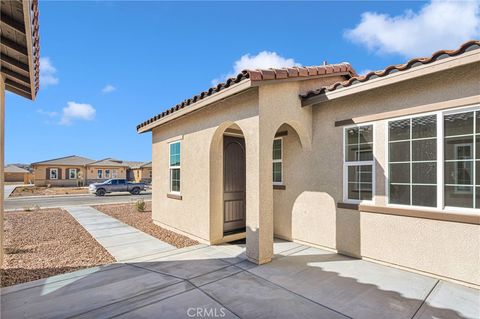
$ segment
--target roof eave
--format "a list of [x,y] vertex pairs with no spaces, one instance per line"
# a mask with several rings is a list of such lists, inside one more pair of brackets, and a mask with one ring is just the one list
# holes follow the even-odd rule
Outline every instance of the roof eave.
[[300,81],[311,80],[321,78],[332,77],[343,76],[349,79],[352,75],[350,72],[346,71],[344,72],[330,73],[315,75],[317,76],[311,76],[299,77],[280,79],[265,80],[251,81],[251,86],[254,87],[271,84],[275,83],[275,84],[287,82]]
[[217,93],[202,99],[201,100],[171,114],[171,115],[161,118],[138,129],[137,128],[137,133],[144,133],[150,131],[154,128],[161,125],[184,116],[200,109],[214,103],[232,96],[244,91],[252,87],[252,83],[249,78],[247,79],[228,87]]
[[383,77],[376,78],[371,80],[335,90],[303,99],[301,103],[303,107],[318,104],[340,98],[349,95],[360,93],[369,90],[382,87],[400,82],[446,70],[480,61],[480,50],[474,50],[472,51],[463,53],[462,55],[450,57],[403,71],[396,72]]
[[26,39],[28,51],[29,75],[31,86],[31,95],[30,100],[34,101],[36,97],[35,78],[35,70],[33,58],[34,54],[34,49],[32,41],[33,40],[31,26],[32,28],[31,6],[31,1],[23,1],[23,11],[24,15]]

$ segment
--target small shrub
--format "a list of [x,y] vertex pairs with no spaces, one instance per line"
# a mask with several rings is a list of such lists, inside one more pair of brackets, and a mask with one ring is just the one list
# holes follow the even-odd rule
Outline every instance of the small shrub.
[[36,211],[40,209],[40,206],[36,204],[32,206],[27,206],[23,208],[25,210],[23,211],[31,212]]
[[135,207],[138,212],[144,212],[145,210],[145,201],[142,199],[140,199],[135,202]]

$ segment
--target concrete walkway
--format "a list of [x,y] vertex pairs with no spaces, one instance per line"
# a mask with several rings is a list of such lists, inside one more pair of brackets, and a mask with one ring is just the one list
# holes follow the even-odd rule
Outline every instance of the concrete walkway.
[[23,185],[4,185],[4,199],[7,199],[10,195],[15,189],[15,188],[21,186],[25,186]]
[[416,319],[439,318],[447,319],[464,318],[480,318],[480,294],[478,290],[429,277],[361,260],[349,258],[324,250],[278,240],[274,244],[275,257],[271,263],[260,266],[245,261],[245,245],[197,246],[174,250],[140,258],[132,262],[87,269],[2,289],[1,298],[1,318],[113,318],[276,318],[324,318],[328,319],[359,318]]
[[117,261],[135,260],[137,258],[154,255],[159,253],[176,249],[177,248],[160,240],[105,214],[89,206],[68,206],[63,208],[71,214]]

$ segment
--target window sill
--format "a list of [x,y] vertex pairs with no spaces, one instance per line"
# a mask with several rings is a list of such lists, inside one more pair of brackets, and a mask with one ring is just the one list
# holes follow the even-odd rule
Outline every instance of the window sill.
[[284,185],[277,184],[273,184],[273,189],[276,190],[286,190],[286,186]]
[[180,194],[168,193],[167,194],[167,198],[178,200],[182,200],[182,196]]
[[346,209],[354,210],[358,210],[359,206],[359,204],[349,203],[342,202],[338,202],[337,204],[337,208]]
[[459,212],[449,212],[437,210],[426,210],[411,208],[413,209],[405,208],[401,208],[382,206],[364,205],[360,205],[359,210],[364,212],[373,213],[396,215],[400,216],[413,217],[445,221],[456,222],[480,225],[480,215],[476,215]]

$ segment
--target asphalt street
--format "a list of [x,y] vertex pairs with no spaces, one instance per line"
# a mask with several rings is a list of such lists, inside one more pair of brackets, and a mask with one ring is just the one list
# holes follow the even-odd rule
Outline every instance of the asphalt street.
[[128,193],[122,193],[108,194],[105,196],[99,197],[92,194],[86,195],[59,196],[23,197],[19,197],[9,198],[4,201],[4,210],[14,210],[30,208],[37,206],[41,208],[47,208],[67,206],[78,205],[93,205],[117,203],[123,203],[134,202],[139,199],[143,198],[145,200],[151,200],[151,192],[143,193],[139,195],[132,195]]

